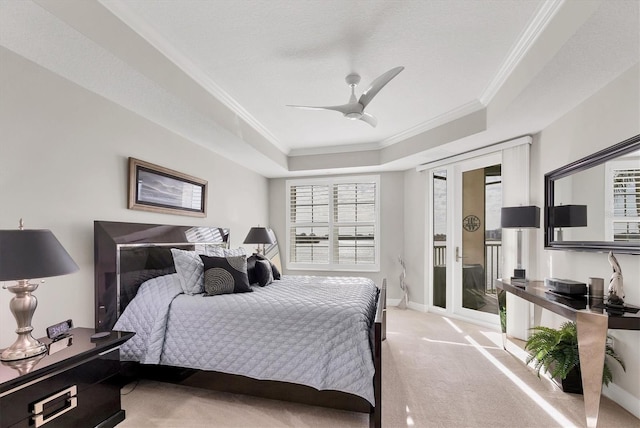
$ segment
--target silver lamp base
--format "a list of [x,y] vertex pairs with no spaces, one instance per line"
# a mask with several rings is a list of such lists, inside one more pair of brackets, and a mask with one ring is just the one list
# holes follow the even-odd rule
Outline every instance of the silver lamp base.
[[30,358],[47,352],[47,346],[32,337],[31,333],[33,329],[31,323],[33,315],[37,306],[37,298],[30,293],[38,289],[38,284],[32,284],[25,280],[19,280],[17,285],[5,287],[15,295],[10,302],[10,308],[16,320],[18,327],[16,330],[18,337],[13,344],[4,350],[0,356],[0,361],[15,361]]

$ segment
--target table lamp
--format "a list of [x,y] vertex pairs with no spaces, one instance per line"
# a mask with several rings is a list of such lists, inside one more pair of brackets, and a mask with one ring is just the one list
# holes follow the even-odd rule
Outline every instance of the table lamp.
[[[267,228],[257,226],[259,227],[252,227],[248,233],[243,243],[248,244],[258,244],[256,251],[257,254],[264,254],[265,244],[273,244],[275,241],[273,237]],[[262,251],[260,248],[260,244],[262,244]]]
[[575,227],[583,227],[587,226],[587,205],[561,205],[559,206],[555,206],[551,208],[549,219],[550,226],[558,229],[555,241],[563,241],[563,237],[562,228]]
[[514,270],[512,281],[526,281],[526,272],[522,265],[522,229],[527,228],[539,228],[540,218],[540,208],[536,206],[519,206],[515,207],[503,207],[501,210],[501,228],[517,228],[517,266]]
[[31,325],[32,318],[37,306],[37,299],[31,293],[38,288],[39,283],[29,283],[30,279],[57,276],[72,273],[79,269],[76,264],[50,230],[25,230],[20,219],[20,228],[16,230],[0,230],[0,281],[18,281],[17,285],[2,286],[16,295],[10,300],[10,309],[16,320],[18,337],[12,345],[4,350],[0,356],[0,361],[14,361],[33,357],[47,352],[47,346],[32,337],[31,333],[33,329]]

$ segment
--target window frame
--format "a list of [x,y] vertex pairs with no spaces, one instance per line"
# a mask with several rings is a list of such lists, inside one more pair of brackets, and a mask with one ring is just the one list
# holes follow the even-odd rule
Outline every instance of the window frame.
[[605,213],[605,223],[604,227],[606,240],[618,243],[627,241],[615,241],[614,231],[615,229],[614,224],[618,222],[627,222],[640,224],[640,217],[618,216],[614,216],[614,178],[616,171],[638,169],[638,163],[637,159],[627,159],[623,158],[610,161],[605,164],[605,202],[606,206]]
[[[380,225],[380,175],[360,175],[356,176],[346,176],[287,180],[285,185],[286,191],[286,268],[290,270],[329,271],[374,272],[380,272],[380,250],[381,246]],[[334,186],[349,183],[357,184],[362,183],[375,183],[375,194],[374,213],[375,217],[374,226],[375,239],[374,250],[375,264],[342,264],[334,262],[334,247],[339,244],[334,242],[334,228],[346,224],[336,221],[335,216]],[[327,227],[329,238],[328,250],[329,254],[328,263],[303,263],[291,262],[291,228],[296,225],[291,220],[291,187],[305,185],[324,185],[328,186],[329,202],[328,211],[329,215],[328,222],[317,223],[319,227]],[[348,225],[353,225],[353,222],[348,222]],[[301,223],[308,226],[308,223]]]

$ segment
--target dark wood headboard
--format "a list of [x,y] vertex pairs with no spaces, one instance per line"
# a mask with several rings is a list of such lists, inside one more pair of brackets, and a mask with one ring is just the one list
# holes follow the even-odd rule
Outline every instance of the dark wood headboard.
[[229,229],[204,226],[179,226],[100,221],[94,221],[95,324],[96,331],[106,331],[111,329],[124,309],[135,295],[140,285],[145,281],[151,278],[175,272],[170,248],[193,250],[210,245],[229,247]]

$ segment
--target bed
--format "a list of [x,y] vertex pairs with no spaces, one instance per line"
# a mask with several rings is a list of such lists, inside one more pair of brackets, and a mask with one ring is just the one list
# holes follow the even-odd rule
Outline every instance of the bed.
[[[217,267],[208,264],[244,260],[241,254],[229,248],[229,230],[224,228],[176,226],[96,221],[94,225],[95,266],[96,331],[117,329],[137,332],[135,337],[121,348],[122,359],[135,368],[138,375],[200,387],[367,413],[372,427],[381,427],[381,343],[384,338],[386,283],[379,288],[368,279],[348,277],[282,276],[263,287],[256,286],[219,295],[209,296],[210,288],[219,284],[207,277],[205,290],[193,288],[191,260],[204,261],[205,277]],[[277,245],[265,252],[274,262],[255,262],[272,267],[274,277],[278,273]]]

